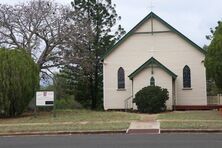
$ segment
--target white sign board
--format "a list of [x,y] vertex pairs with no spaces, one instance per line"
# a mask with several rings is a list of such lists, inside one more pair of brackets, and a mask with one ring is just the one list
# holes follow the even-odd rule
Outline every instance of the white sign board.
[[36,106],[53,106],[54,104],[54,92],[52,91],[39,91],[37,92],[36,93]]

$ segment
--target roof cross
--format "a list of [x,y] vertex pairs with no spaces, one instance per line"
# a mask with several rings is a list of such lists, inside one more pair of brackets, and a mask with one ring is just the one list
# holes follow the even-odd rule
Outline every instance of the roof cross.
[[154,8],[153,1],[153,0],[151,0],[150,3],[149,7],[148,7],[152,12]]
[[154,47],[152,47],[148,50],[148,54],[152,56],[150,57],[154,57],[155,52]]

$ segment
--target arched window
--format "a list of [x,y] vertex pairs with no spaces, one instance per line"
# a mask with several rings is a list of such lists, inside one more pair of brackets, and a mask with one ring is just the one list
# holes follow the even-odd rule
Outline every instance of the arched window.
[[183,69],[183,87],[186,88],[190,88],[191,86],[191,73],[190,68],[186,65]]
[[121,66],[118,71],[118,89],[124,89],[125,87],[125,73],[123,68]]
[[155,81],[154,77],[151,77],[150,80],[150,86],[155,86]]

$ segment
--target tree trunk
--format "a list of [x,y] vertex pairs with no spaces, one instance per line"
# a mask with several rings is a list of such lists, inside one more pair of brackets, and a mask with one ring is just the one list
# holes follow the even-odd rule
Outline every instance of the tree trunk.
[[94,98],[94,93],[93,80],[93,74],[91,74],[90,77],[90,92],[91,104],[91,108],[92,110],[95,109],[94,102],[95,96]]
[[99,85],[98,80],[99,82],[98,77],[98,62],[96,62],[95,70],[94,77],[95,75],[94,84],[94,94],[92,102],[92,109],[96,109],[97,107],[98,93],[98,83]]

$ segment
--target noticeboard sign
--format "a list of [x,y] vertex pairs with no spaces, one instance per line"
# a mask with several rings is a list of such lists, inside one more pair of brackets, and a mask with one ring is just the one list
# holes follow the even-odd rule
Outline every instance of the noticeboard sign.
[[54,104],[54,92],[52,91],[39,91],[37,92],[36,93],[36,106],[53,106]]

